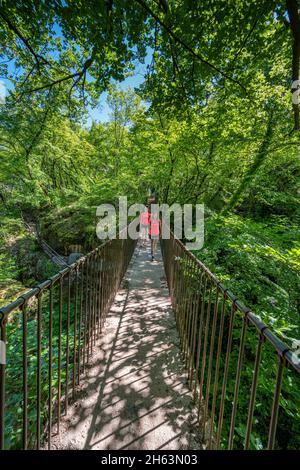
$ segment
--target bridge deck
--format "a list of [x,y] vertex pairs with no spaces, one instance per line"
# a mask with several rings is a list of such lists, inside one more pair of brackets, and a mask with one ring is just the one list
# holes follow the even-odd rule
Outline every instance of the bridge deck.
[[201,449],[196,423],[197,414],[189,390],[179,351],[179,341],[164,274],[160,251],[155,262],[150,261],[150,248],[149,243],[146,248],[137,247],[121,288],[107,318],[105,328],[95,348],[85,376],[82,377],[78,400],[70,407],[67,415],[62,419],[60,436],[52,436],[52,448],[75,449]]

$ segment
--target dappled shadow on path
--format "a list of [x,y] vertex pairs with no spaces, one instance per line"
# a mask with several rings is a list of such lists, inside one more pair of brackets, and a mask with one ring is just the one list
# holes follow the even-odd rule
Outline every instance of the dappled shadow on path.
[[195,424],[197,415],[187,386],[180,353],[175,321],[166,287],[160,253],[157,261],[151,263],[149,247],[137,249],[126,277],[129,282],[129,289],[120,289],[115,302],[108,316],[105,329],[94,351],[80,390],[80,399],[72,406],[63,421],[61,436],[54,439],[52,444],[57,448],[94,449],[197,449],[201,448]]

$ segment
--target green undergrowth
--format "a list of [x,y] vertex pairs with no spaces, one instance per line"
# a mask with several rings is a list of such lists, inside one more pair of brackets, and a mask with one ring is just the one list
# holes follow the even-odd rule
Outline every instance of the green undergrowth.
[[[49,421],[49,388],[51,383],[52,397],[52,424],[57,420],[58,406],[58,393],[63,397],[66,392],[67,373],[69,387],[74,371],[73,364],[77,359],[77,352],[74,360],[74,334],[79,335],[78,331],[74,331],[74,319],[75,303],[71,300],[70,307],[70,325],[68,330],[67,309],[67,303],[64,302],[61,315],[61,331],[59,324],[60,320],[59,313],[59,297],[56,287],[53,292],[52,331],[52,336],[50,336],[49,306],[49,293],[45,292],[43,296],[41,319],[41,335],[40,340],[41,346],[40,369],[40,408],[41,442],[47,430],[46,428]],[[18,449],[22,447],[24,417],[23,413],[24,393],[23,360],[24,361],[22,344],[23,338],[22,328],[23,320],[23,313],[19,311],[14,311],[7,326],[7,337],[14,340],[8,341],[6,373],[6,392],[5,435],[5,449]],[[27,436],[29,448],[35,448],[36,444],[37,412],[38,359],[38,334],[37,311],[37,302],[35,298],[27,308],[27,353],[26,358],[27,382]],[[50,337],[52,342],[51,381],[49,377],[49,367],[50,363],[49,348]],[[67,298],[66,284],[63,290],[63,299]],[[80,341],[80,335],[77,341],[77,349]],[[67,360],[67,345],[69,360]]]
[[[291,346],[293,339],[299,337],[300,273],[300,265],[299,226],[283,217],[273,217],[268,220],[255,220],[235,215],[222,216],[210,213],[205,221],[205,241],[203,249],[195,254],[240,300],[263,320],[272,331]],[[278,357],[273,346],[267,340],[262,347],[250,445],[251,449],[266,449],[271,416],[272,405],[278,367]],[[292,449],[299,448],[300,428],[299,376],[290,366],[284,370],[276,436],[275,449]],[[241,379],[237,407],[233,447],[239,449],[243,447],[246,431],[250,395],[255,359],[259,337],[254,326],[249,325],[245,338],[245,350],[242,358]],[[230,429],[243,319],[241,314],[237,311],[235,316],[225,399],[223,427],[221,438],[221,448],[227,448]],[[219,377],[223,377],[224,372],[230,312],[230,302],[225,311],[224,339],[221,351]],[[220,380],[217,397],[217,409],[219,409],[222,382]],[[211,403],[213,390],[211,385],[209,392],[209,403]],[[215,373],[215,360],[212,366],[212,378]],[[215,423],[214,432],[218,432]]]
[[1,219],[0,234],[0,307],[5,305],[12,301],[17,297],[43,280],[52,275],[57,271],[57,267],[45,256],[38,244],[34,235],[28,231],[25,226],[19,211],[5,208],[1,208],[0,215]]
[[235,215],[222,216],[211,213],[205,220],[205,239],[203,248],[196,253],[200,260],[244,303],[258,315],[279,335],[286,340],[299,337],[300,291],[300,225],[283,217],[273,217],[265,221],[259,221]]

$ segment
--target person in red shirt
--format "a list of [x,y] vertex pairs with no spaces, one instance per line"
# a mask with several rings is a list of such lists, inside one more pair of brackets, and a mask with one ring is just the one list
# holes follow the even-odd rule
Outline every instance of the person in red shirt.
[[142,245],[145,246],[146,241],[148,238],[149,229],[150,221],[150,214],[147,207],[145,209],[140,215],[140,225],[141,231]]
[[160,231],[160,222],[159,218],[157,214],[153,213],[150,217],[150,228],[151,248],[151,253],[152,261],[154,261],[154,256],[156,252]]

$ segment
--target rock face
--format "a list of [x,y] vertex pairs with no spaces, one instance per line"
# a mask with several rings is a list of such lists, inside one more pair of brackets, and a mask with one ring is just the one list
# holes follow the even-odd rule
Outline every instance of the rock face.
[[67,263],[68,265],[72,264],[76,261],[81,257],[85,255],[84,254],[79,252],[73,252],[75,253],[70,253],[67,259]]

